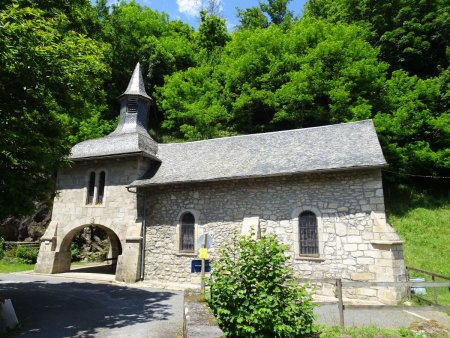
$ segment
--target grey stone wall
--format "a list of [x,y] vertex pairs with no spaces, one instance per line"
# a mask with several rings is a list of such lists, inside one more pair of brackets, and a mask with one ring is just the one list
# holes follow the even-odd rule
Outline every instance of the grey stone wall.
[[[211,258],[216,257],[217,249],[228,241],[235,229],[241,231],[244,223],[248,221],[258,224],[263,232],[275,233],[282,242],[290,246],[291,263],[296,271],[306,278],[342,278],[346,280],[371,281],[402,281],[404,270],[401,243],[395,232],[386,221],[383,193],[380,170],[360,170],[337,173],[321,173],[293,176],[178,185],[149,187],[144,190],[147,196],[147,216],[145,270],[145,279],[150,282],[162,282],[168,285],[191,285],[199,282],[199,275],[191,272],[191,262],[197,255],[179,253],[179,220],[183,212],[191,211],[196,219],[196,237],[206,232],[214,237],[214,247],[209,252]],[[298,215],[305,210],[313,211],[317,215],[319,235],[319,257],[303,257],[299,254]],[[345,290],[345,296],[369,299],[376,299],[389,303],[399,296],[397,290],[357,288]],[[334,287],[330,284],[318,284],[318,294],[333,295]]]
[[[53,206],[52,220],[43,237],[39,256],[35,271],[51,273],[67,271],[70,265],[70,259],[69,248],[74,235],[87,225],[97,225],[105,228],[117,237],[110,238],[112,242],[119,241],[122,248],[122,255],[118,257],[117,280],[136,281],[139,277],[139,267],[142,220],[139,219],[137,207],[137,195],[127,191],[126,186],[139,177],[145,172],[148,166],[148,160],[136,157],[132,157],[107,160],[87,161],[83,163],[76,162],[72,168],[65,169],[58,174],[57,191]],[[92,170],[96,172],[97,180],[101,171],[105,171],[106,179],[103,203],[98,205],[94,204],[86,205],[87,190],[89,175]]]

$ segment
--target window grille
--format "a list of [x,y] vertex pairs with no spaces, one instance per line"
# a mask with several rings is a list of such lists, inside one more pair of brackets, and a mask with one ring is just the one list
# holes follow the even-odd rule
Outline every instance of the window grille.
[[132,113],[137,113],[138,109],[138,103],[136,98],[128,98],[127,105],[127,112]]
[[181,220],[180,243],[180,251],[189,252],[194,252],[195,248],[194,243],[195,219],[195,217],[190,213],[184,213]]
[[87,195],[86,204],[93,204],[94,199],[95,185],[95,172],[91,172],[89,178],[88,187],[88,191]]
[[105,186],[105,173],[103,170],[100,174],[99,181],[96,204],[102,204],[103,202]]
[[319,254],[318,245],[318,233],[317,220],[316,216],[313,212],[309,211],[302,212],[299,217],[299,238],[300,254],[303,255],[317,256]]

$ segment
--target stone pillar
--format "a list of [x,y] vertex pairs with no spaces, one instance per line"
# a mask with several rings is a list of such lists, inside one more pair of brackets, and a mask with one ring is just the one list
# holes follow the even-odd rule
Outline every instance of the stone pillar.
[[134,283],[140,279],[141,258],[142,238],[141,233],[142,223],[136,223],[127,227],[127,232],[125,241],[122,248],[122,254],[118,258],[116,273],[116,280],[121,282]]
[[44,235],[41,239],[41,243],[36,265],[35,266],[35,271],[39,273],[44,273],[51,274],[56,273],[65,272],[70,270],[71,259],[71,255],[70,251],[56,251],[57,243],[57,233],[58,223],[52,221],[49,225]]

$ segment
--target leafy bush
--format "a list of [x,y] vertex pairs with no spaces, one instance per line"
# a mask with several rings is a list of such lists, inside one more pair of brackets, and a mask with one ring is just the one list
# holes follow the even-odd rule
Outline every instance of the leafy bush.
[[32,264],[36,263],[38,255],[38,251],[39,251],[37,248],[21,246],[18,246],[15,251],[15,256],[20,259],[21,262],[24,263],[28,264]]
[[76,262],[81,260],[81,250],[79,246],[75,243],[72,243],[71,246],[71,250],[70,248],[71,254],[71,261]]
[[217,261],[212,264],[213,272],[213,277],[208,283],[211,288],[211,295],[210,304],[221,328],[227,337],[310,337],[316,335],[315,319],[311,297],[305,286],[300,286],[293,276],[292,268],[286,264],[289,258],[284,254],[288,246],[280,244],[274,235],[265,235],[259,240],[254,240],[249,237],[234,238],[232,243],[221,250]]
[[2,237],[0,237],[0,259],[3,259],[5,254],[4,245],[4,238]]

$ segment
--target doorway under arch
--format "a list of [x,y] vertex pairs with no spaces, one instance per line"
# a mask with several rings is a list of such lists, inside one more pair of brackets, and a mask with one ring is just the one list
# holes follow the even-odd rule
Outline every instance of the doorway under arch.
[[[60,248],[60,252],[68,256],[68,263],[63,272],[91,273],[115,275],[117,267],[117,262],[119,257],[122,253],[122,245],[120,239],[114,231],[107,227],[100,224],[90,224],[88,225],[82,225],[73,229],[66,234],[61,242]],[[92,264],[85,266],[73,266],[74,259],[73,244],[78,238],[79,240],[81,232],[89,233],[90,231],[92,237],[108,238],[109,248],[102,254],[96,255],[100,258],[104,258],[100,261],[96,262],[93,261]]]

